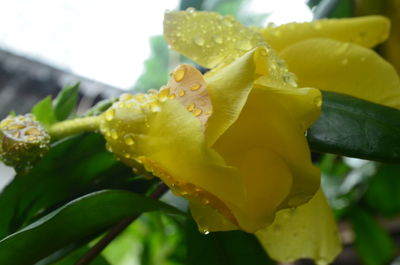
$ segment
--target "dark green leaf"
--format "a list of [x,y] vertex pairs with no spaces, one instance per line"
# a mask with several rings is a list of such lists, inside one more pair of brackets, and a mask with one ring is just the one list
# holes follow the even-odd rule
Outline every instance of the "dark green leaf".
[[386,264],[392,257],[394,253],[394,243],[388,234],[374,219],[369,213],[364,210],[360,208],[354,208],[350,213],[350,215],[356,237],[355,243],[357,251],[360,257],[366,265],[381,265]]
[[211,233],[204,235],[199,232],[196,225],[192,220],[188,220],[187,227],[187,233],[188,257],[187,264],[194,265],[235,265],[250,264],[265,265],[274,264],[269,258],[264,250],[254,235],[239,231],[221,232]]
[[60,121],[67,119],[71,114],[76,107],[78,98],[79,87],[80,83],[78,83],[72,86],[68,86],[63,88],[55,99],[54,102],[54,106],[55,114],[56,118]]
[[3,191],[0,195],[0,239],[15,232],[25,225],[30,223],[40,216],[73,199],[95,190],[111,188],[132,190],[143,193],[155,182],[140,179],[135,180],[131,169],[115,159],[113,154],[106,150],[103,136],[95,134],[86,134],[55,143],[48,153],[37,164],[32,171],[25,175],[18,175]]
[[173,214],[181,214],[180,211],[159,201],[134,193],[126,191],[112,190],[106,190],[87,195],[75,200],[47,215],[19,231],[7,237],[0,241],[0,264],[17,264],[33,264],[57,250],[89,236],[98,234],[124,218],[140,214],[144,212],[161,210]]
[[400,213],[400,165],[381,165],[378,170],[377,174],[373,178],[365,195],[365,199],[369,206],[378,212],[390,216],[392,216]]
[[56,122],[57,121],[53,107],[52,103],[51,96],[47,96],[47,97],[38,102],[32,109],[32,114],[35,115],[36,119],[41,123],[46,126],[48,126]]
[[307,138],[312,151],[331,153],[352,157],[361,158],[371,160],[391,162],[400,162],[400,111],[398,110],[349,96],[330,92],[323,92],[323,99],[322,112],[318,121],[309,129]]

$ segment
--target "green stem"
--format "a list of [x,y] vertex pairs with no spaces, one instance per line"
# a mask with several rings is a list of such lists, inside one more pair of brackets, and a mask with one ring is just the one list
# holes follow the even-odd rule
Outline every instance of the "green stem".
[[93,132],[99,130],[100,122],[100,116],[92,116],[90,117],[78,118],[76,119],[63,121],[55,124],[50,127],[48,131],[53,141],[54,140],[61,139],[68,136],[77,134],[83,132]]

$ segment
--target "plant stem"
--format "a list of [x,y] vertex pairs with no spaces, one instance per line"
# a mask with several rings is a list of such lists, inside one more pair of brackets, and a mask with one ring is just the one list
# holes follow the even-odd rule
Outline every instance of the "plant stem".
[[[125,229],[135,220],[141,215],[134,215],[136,216],[129,217],[122,220],[110,229],[110,231],[98,242],[83,256],[74,264],[76,265],[87,265],[95,259],[102,251],[105,248]],[[156,199],[160,198],[167,190],[168,192],[168,187],[162,182],[153,193],[149,197]]]
[[92,117],[87,117],[68,120],[57,123],[53,125],[49,128],[49,133],[53,141],[54,140],[61,139],[65,137],[83,132],[91,132],[99,130],[100,120],[100,116],[90,116]]

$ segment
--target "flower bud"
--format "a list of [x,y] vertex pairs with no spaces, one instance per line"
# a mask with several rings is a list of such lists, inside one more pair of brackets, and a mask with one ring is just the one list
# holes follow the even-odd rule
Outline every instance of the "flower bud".
[[49,149],[50,136],[40,123],[35,118],[32,114],[25,114],[27,115],[9,116],[0,122],[0,160],[4,162],[7,165],[12,166],[19,172],[24,172],[28,171],[36,160],[44,155]]

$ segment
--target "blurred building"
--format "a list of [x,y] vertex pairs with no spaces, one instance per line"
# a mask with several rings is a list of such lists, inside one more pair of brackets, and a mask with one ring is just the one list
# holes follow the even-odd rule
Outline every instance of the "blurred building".
[[10,111],[14,111],[18,114],[23,114],[29,112],[32,106],[41,99],[49,95],[55,96],[62,87],[80,82],[80,95],[79,112],[88,108],[96,102],[103,98],[107,98],[121,94],[123,90],[95,81],[91,80],[37,61],[0,49],[0,120],[8,115]]

